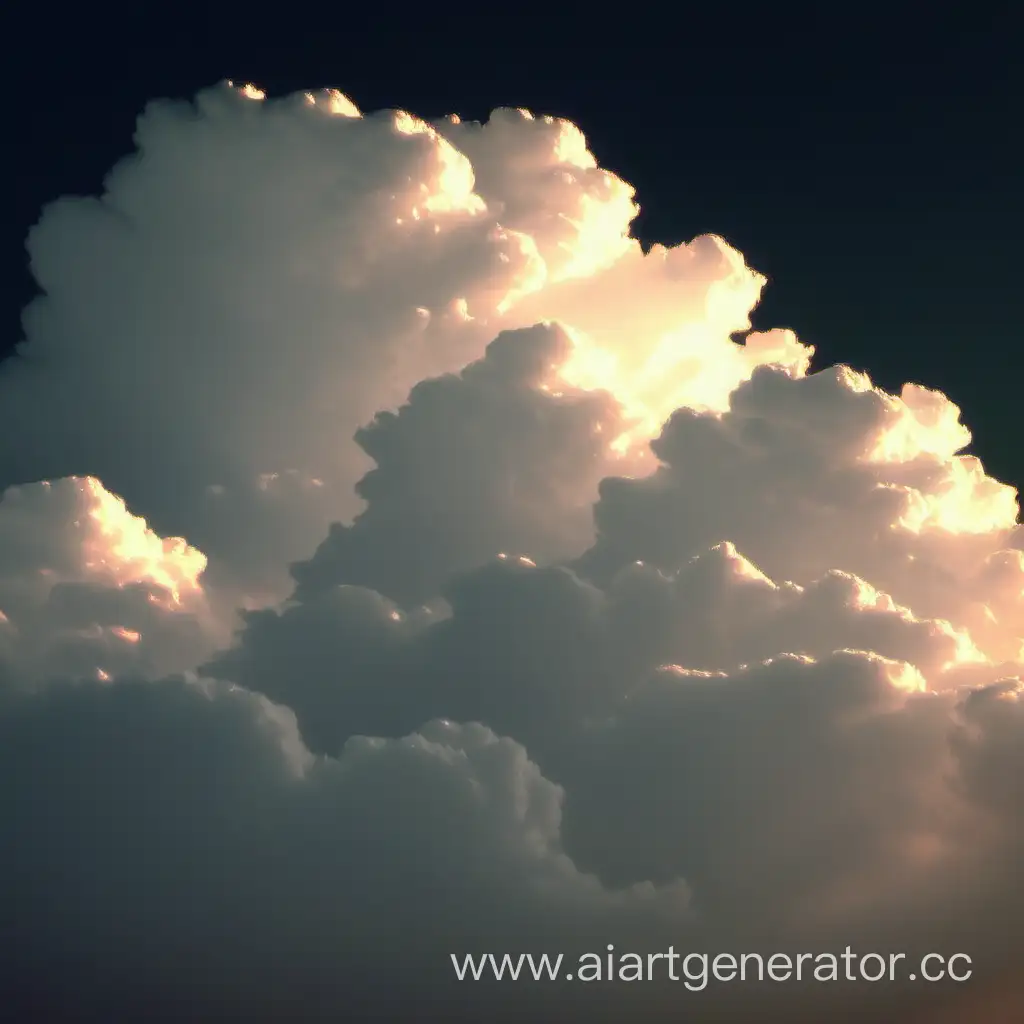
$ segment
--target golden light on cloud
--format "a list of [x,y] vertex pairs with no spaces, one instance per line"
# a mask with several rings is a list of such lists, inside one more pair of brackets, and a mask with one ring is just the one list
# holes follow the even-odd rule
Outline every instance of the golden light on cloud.
[[[1015,491],[985,474],[955,403],[917,384],[890,395],[851,367],[811,368],[814,349],[788,330],[752,331],[750,318],[767,280],[715,234],[645,251],[630,232],[638,207],[632,185],[600,166],[576,125],[521,109],[496,110],[486,124],[393,111],[367,114],[332,89],[272,100],[252,85],[147,108],[136,137],[141,156],[113,169],[102,200],[70,199],[47,208],[28,244],[42,295],[25,315],[27,358],[0,379],[0,433],[26,440],[0,451],[0,471],[19,481],[0,501],[0,801],[16,843],[2,848],[0,901],[46,985],[66,995],[65,963],[117,994],[130,976],[168,999],[181,994],[180,949],[206,964],[201,980],[245,977],[258,1019],[280,971],[357,986],[379,955],[378,993],[393,989],[394,960],[427,964],[443,939],[513,948],[529,933],[537,942],[739,948],[753,935],[801,948],[973,941],[997,962],[1019,915],[1021,684],[1024,668],[1024,548]],[[741,1008],[766,1021],[759,992]],[[419,1006],[439,993],[432,973]]]
[[179,538],[161,538],[151,530],[143,519],[130,513],[123,500],[107,491],[99,481],[93,478],[78,478],[72,482],[80,496],[91,528],[83,539],[83,557],[85,567],[92,572],[111,577],[120,585],[138,582],[152,582],[166,592],[176,605],[191,594],[198,594],[201,590],[199,579],[208,564],[205,555]]

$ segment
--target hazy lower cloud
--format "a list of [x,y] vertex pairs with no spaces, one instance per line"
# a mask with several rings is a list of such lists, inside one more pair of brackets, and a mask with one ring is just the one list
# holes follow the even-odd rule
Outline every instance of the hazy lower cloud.
[[[479,1019],[665,1019],[922,1022],[1014,1019],[1024,1008],[1016,978],[1022,841],[1024,562],[1015,491],[986,476],[951,400],[914,384],[891,396],[845,366],[811,370],[812,349],[788,331],[749,332],[764,279],[717,236],[644,253],[628,232],[637,208],[630,185],[598,167],[575,125],[522,111],[498,110],[485,125],[392,112],[365,115],[333,91],[272,100],[225,83],[188,103],[154,102],[139,119],[134,154],[111,170],[100,198],[63,198],[46,209],[27,242],[41,295],[26,309],[20,353],[0,368],[0,459],[0,811],[8,839],[0,849],[1,983],[14,1019],[196,1020]],[[715,984],[696,994],[677,985],[456,984],[448,953],[598,951],[623,950],[968,952],[975,964],[969,985]]]

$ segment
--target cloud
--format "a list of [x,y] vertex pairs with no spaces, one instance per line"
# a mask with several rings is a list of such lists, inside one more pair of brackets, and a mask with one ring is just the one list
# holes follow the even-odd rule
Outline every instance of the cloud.
[[[679,359],[672,395],[700,393],[718,401],[769,351],[733,345],[727,332],[744,329],[763,282],[724,241],[708,238],[645,256],[627,231],[636,209],[630,186],[597,166],[574,125],[512,111],[500,113],[483,129],[446,121],[434,127],[401,111],[361,116],[348,100],[330,91],[264,102],[256,94],[224,86],[200,93],[194,103],[154,101],[138,121],[135,153],[110,171],[102,197],[64,198],[50,205],[28,239],[32,270],[44,294],[26,309],[22,358],[3,367],[1,427],[22,439],[0,458],[0,485],[86,473],[99,478],[163,533],[181,535],[210,555],[210,573],[261,599],[285,593],[287,563],[310,555],[332,519],[349,520],[360,508],[352,489],[369,465],[351,438],[379,411],[397,406],[423,378],[463,369],[500,331],[560,319],[593,336],[576,357],[575,376],[586,387],[610,373],[608,338],[630,333],[627,371],[638,379],[633,402],[663,388],[666,359]],[[807,356],[794,340],[780,341],[791,361]],[[606,298],[597,317],[591,299],[597,286]]]
[[162,540],[94,478],[71,478],[8,489],[0,498],[0,656],[20,678],[109,678],[127,671],[155,678],[166,672],[190,668],[220,640],[231,623],[218,618],[209,605],[199,579],[207,563],[203,554],[179,539]]
[[1022,623],[1020,595],[1024,577],[1015,491],[986,476],[976,457],[959,454],[971,437],[959,420],[959,409],[941,394],[908,384],[899,398],[873,387],[868,377],[840,366],[802,377],[764,366],[734,390],[724,414],[680,408],[651,445],[661,465],[644,479],[604,479],[595,513],[599,541],[579,562],[582,573],[602,578],[635,559],[671,571],[708,546],[727,539],[771,578],[807,584],[836,568],[857,574],[917,613],[967,628],[990,657],[1006,662],[1018,658]]
[[[914,384],[891,396],[845,366],[811,370],[812,350],[787,330],[747,333],[764,279],[715,236],[644,253],[628,231],[637,208],[631,186],[597,166],[579,129],[565,121],[504,109],[482,125],[386,112],[364,116],[337,92],[270,100],[224,85],[187,103],[155,102],[140,119],[135,154],[112,170],[100,199],[63,199],[46,209],[28,244],[42,296],[27,310],[20,358],[0,368],[0,429],[20,439],[0,459],[0,812],[12,841],[0,848],[0,991],[18,1019],[420,1019],[678,1019],[681,998],[701,1020],[892,1021],[999,1019],[1022,1009],[1015,931],[1024,812],[1019,793],[1024,566],[1015,492],[986,476],[951,400]],[[800,952],[968,952],[975,962],[971,985],[712,983],[699,993],[674,984],[456,983],[448,954],[604,951]]]
[[383,412],[355,435],[357,443],[377,464],[355,488],[368,505],[351,526],[336,525],[311,559],[292,568],[302,594],[341,583],[371,587],[407,605],[432,599],[451,575],[483,564],[499,551],[527,552],[547,563],[580,555],[593,541],[592,507],[600,479],[619,466],[613,445],[626,426],[624,414],[612,395],[569,388],[558,373],[574,351],[570,337],[557,325],[542,325],[503,333],[488,346],[484,357],[458,374],[417,384],[398,413]]
[[[535,928],[569,937],[559,918],[611,923],[656,897],[650,886],[617,897],[577,870],[558,848],[561,791],[542,777],[521,746],[480,726],[433,722],[401,740],[351,739],[337,759],[316,758],[303,746],[290,712],[238,687],[174,679],[145,684],[128,679],[107,684],[56,685],[8,704],[0,721],[4,775],[22,780],[0,796],[7,825],[18,839],[1,857],[7,931],[18,943],[4,952],[4,987],[32,1005],[60,1012],[60,999],[73,993],[79,1014],[149,1009],[158,996],[180,1012],[244,1010],[266,1020],[287,1009],[317,1011],[316,996],[358,998],[357,969],[370,970],[375,986],[391,985],[395,935],[409,935],[403,979],[415,988],[450,966],[437,944],[471,948],[487,942],[495,927],[526,942]],[[686,904],[672,889],[660,895],[669,904]]]

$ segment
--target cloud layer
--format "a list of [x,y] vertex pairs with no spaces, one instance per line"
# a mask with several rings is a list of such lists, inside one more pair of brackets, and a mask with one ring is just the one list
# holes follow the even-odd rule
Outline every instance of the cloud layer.
[[[917,384],[891,396],[845,366],[811,370],[812,349],[786,330],[749,334],[749,315],[765,283],[724,240],[710,236],[644,254],[628,230],[637,209],[630,186],[597,166],[576,126],[522,111],[498,110],[485,125],[360,111],[332,91],[273,100],[225,84],[187,103],[153,103],[139,120],[135,154],[111,170],[102,197],[63,199],[46,209],[28,244],[41,295],[27,311],[20,357],[0,368],[0,430],[20,441],[0,452],[0,805],[10,841],[0,852],[4,993],[21,1017],[190,1020],[386,1018],[677,1019],[682,998],[707,1020],[929,1020],[999,1020],[1024,1008],[1014,974],[1024,808],[1015,779],[1023,759],[1024,563],[1015,492],[986,476],[952,401]],[[975,962],[970,985],[712,985],[699,994],[664,985],[456,984],[448,953],[596,951],[800,951],[968,952]]]

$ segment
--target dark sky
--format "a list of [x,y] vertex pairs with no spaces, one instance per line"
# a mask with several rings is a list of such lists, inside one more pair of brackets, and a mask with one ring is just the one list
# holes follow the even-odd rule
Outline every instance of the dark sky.
[[13,137],[14,215],[4,235],[1,346],[7,352],[20,338],[19,311],[33,292],[22,242],[44,203],[62,194],[95,192],[112,163],[130,149],[134,118],[148,98],[187,95],[224,77],[253,82],[273,94],[324,85],[338,86],[364,109],[399,105],[427,117],[454,111],[477,119],[499,104],[568,116],[583,128],[599,161],[635,184],[643,211],[636,230],[644,241],[675,242],[702,232],[722,233],[771,281],[755,326],[790,326],[819,349],[818,364],[847,361],[890,388],[910,379],[946,390],[962,407],[990,472],[1024,485],[1024,460],[1016,445],[1019,243],[1024,222],[1019,163],[1021,74],[1009,4],[959,4],[960,14],[937,14],[918,4],[889,4],[884,18],[866,19],[820,4],[813,15],[787,5],[754,15],[733,4],[711,17],[674,5],[665,20],[574,14],[547,20],[496,8],[403,24],[400,12],[354,15],[344,8],[281,9],[270,19],[224,5],[224,22],[190,18],[178,7],[127,25],[87,12],[67,18],[39,4],[14,35],[21,57],[4,63],[6,135]]

